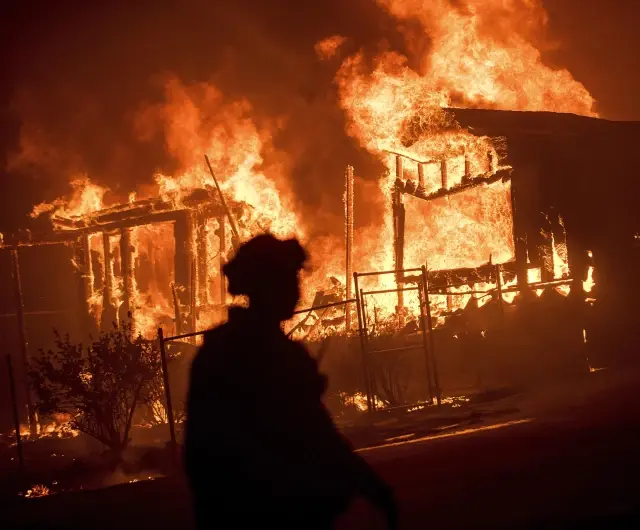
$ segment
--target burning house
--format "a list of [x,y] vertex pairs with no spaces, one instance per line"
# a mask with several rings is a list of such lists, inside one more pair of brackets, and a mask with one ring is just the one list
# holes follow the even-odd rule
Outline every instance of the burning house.
[[[434,139],[433,131],[418,131],[415,138],[406,138],[403,151],[385,152],[391,172],[383,184],[389,205],[384,223],[392,236],[380,240],[382,260],[377,263],[348,260],[352,271],[333,269],[338,287],[330,301],[352,296],[346,280],[352,273],[427,265],[436,325],[443,324],[448,316],[477,299],[481,307],[489,298],[485,294],[500,285],[504,301],[512,301],[516,292],[540,294],[543,287],[559,288],[564,296],[573,292],[583,300],[593,295],[594,269],[603,283],[617,289],[609,267],[630,267],[632,256],[616,247],[626,241],[630,251],[637,229],[632,205],[610,186],[584,185],[601,172],[610,171],[619,158],[599,157],[597,149],[585,154],[584,147],[634,141],[638,136],[637,125],[552,113],[525,113],[456,109],[449,111],[451,122],[464,124],[466,146],[456,147],[446,156],[420,156],[421,145]],[[79,328],[87,332],[125,318],[130,312],[139,330],[152,335],[161,324],[178,333],[201,329],[224,319],[227,300],[219,269],[239,232],[245,237],[260,230],[254,207],[207,183],[172,197],[167,195],[102,207],[80,214],[53,209],[48,232],[19,234],[4,240],[4,248],[58,244],[70,247],[77,278]],[[390,314],[415,309],[415,304],[400,293],[381,297],[380,306]],[[331,294],[330,284],[313,281],[306,296],[307,305],[318,299],[318,292]],[[97,190],[88,182],[80,182],[77,189],[83,208]],[[336,330],[344,329],[344,310],[339,308],[325,316]],[[629,189],[636,184],[623,161],[616,172]],[[409,281],[400,274],[378,282],[381,287],[397,287]],[[357,234],[348,253],[359,256],[364,242]],[[609,204],[617,207],[594,222],[593,212],[607,208]],[[596,201],[609,193],[616,195],[606,204]],[[605,230],[603,224],[616,222],[616,230]],[[435,137],[438,141],[448,132],[441,129]]]

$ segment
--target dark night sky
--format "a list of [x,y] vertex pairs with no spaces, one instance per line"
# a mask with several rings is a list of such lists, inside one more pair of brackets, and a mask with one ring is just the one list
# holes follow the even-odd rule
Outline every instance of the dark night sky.
[[[123,190],[149,178],[155,168],[172,168],[161,146],[141,143],[132,134],[131,120],[143,102],[153,102],[163,95],[156,77],[169,71],[185,81],[212,79],[228,94],[248,97],[256,108],[268,113],[290,113],[291,124],[278,140],[280,148],[315,153],[311,163],[302,156],[292,172],[303,207],[317,208],[324,205],[319,185],[327,187],[322,175],[338,174],[333,192],[338,198],[342,169],[348,161],[364,172],[374,163],[343,134],[342,116],[330,94],[334,68],[318,64],[312,45],[321,38],[338,33],[351,37],[355,46],[369,45],[387,37],[392,46],[403,46],[392,20],[370,0],[326,0],[313,3],[289,0],[236,0],[229,2],[203,0],[112,2],[13,0],[0,19],[0,66],[3,74],[0,86],[0,176],[4,184],[0,200],[0,231],[17,228],[36,201],[49,200],[65,191],[68,167],[85,167],[95,180]],[[557,49],[544,55],[547,63],[568,68],[592,93],[604,118],[640,121],[640,53],[637,33],[640,22],[640,2],[632,0],[546,0],[545,4],[550,14],[550,37],[560,43]],[[8,171],[6,163],[16,149],[22,122],[28,122],[43,140],[42,153],[47,166]]]

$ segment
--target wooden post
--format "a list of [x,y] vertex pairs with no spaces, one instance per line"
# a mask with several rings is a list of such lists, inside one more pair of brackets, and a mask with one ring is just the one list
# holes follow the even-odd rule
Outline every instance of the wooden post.
[[175,428],[172,403],[167,364],[165,342],[162,328],[158,328],[158,333],[159,345],[161,357],[161,361],[165,394],[166,409],[172,447],[175,450],[177,446],[176,441]]
[[[363,289],[361,287],[359,291],[360,296],[359,296],[361,308],[363,332],[364,339],[367,344],[369,340],[368,329],[369,329],[368,322],[368,317],[367,304]],[[376,392],[376,387],[375,372],[368,370],[369,378],[369,386],[371,397],[371,403],[372,411],[376,412],[376,404],[375,400]]]
[[398,179],[402,181],[404,180],[403,163],[403,159],[401,155],[396,155],[396,179]]
[[[195,332],[197,327],[197,270],[196,261],[197,260],[193,259],[191,264],[190,285],[189,291],[190,295],[190,300],[189,304],[190,310],[190,332]],[[195,336],[192,339],[192,344],[195,345],[197,340]]]
[[124,293],[124,306],[125,310],[123,314],[125,318],[128,313],[134,313],[134,307],[135,295],[133,253],[134,249],[132,245],[130,228],[122,228],[120,232],[121,234],[120,243],[121,263]]
[[371,389],[369,372],[366,345],[366,330],[364,324],[361,303],[362,302],[358,285],[358,272],[353,272],[354,283],[354,287],[356,295],[356,306],[359,329],[359,336],[361,348],[361,356],[363,375],[363,380],[365,387],[367,402],[367,408],[369,413],[373,413],[373,402],[371,394]]
[[232,237],[232,245],[235,249],[240,245],[240,236],[233,216],[230,209],[226,203],[224,195],[220,187],[207,155],[205,155],[205,159],[206,163],[219,195],[220,200],[224,210],[228,218],[231,229]]
[[441,176],[441,188],[446,190],[447,188],[448,190],[448,174],[447,163],[446,159],[442,158],[440,166]]
[[81,300],[83,309],[85,312],[84,318],[83,333],[89,333],[94,326],[91,315],[91,308],[88,300],[93,299],[94,289],[94,278],[91,254],[89,235],[84,233],[81,239],[82,261],[82,291],[81,295],[83,300]]
[[218,217],[219,233],[219,268],[220,290],[220,302],[221,306],[225,306],[226,302],[226,283],[225,276],[223,272],[223,268],[226,262],[226,239],[225,222],[224,217]]
[[471,177],[470,160],[466,151],[465,150],[464,161],[464,179],[470,179]]
[[[394,223],[394,245],[395,267],[396,271],[401,271],[404,267],[404,231],[405,211],[400,190],[394,189],[392,196],[392,207]],[[403,160],[400,155],[396,155],[396,179],[403,180]],[[404,291],[398,290],[397,296],[398,300],[397,312],[399,316],[404,308]],[[396,282],[398,289],[403,285],[402,281],[404,277],[403,272],[396,272]]]
[[171,288],[174,306],[175,330],[175,334],[182,334],[182,316],[180,306],[180,301],[176,289],[176,285],[172,281]]
[[22,471],[24,468],[24,460],[22,442],[20,431],[20,423],[18,410],[17,395],[15,384],[15,377],[13,369],[11,355],[7,354],[6,356],[12,404],[12,410],[14,422],[16,443],[18,455],[19,465]]
[[424,176],[424,166],[423,164],[419,162],[418,165],[418,187],[423,188],[425,187]]
[[426,376],[428,385],[429,400],[433,405],[434,396],[429,355],[429,349],[427,335],[427,314],[425,309],[426,307],[426,289],[423,282],[418,291],[420,307],[420,326],[422,333],[422,339],[424,354]]
[[117,312],[114,304],[113,295],[113,269],[111,248],[109,234],[103,231],[104,274],[103,291],[103,305],[101,321],[101,329],[106,330],[110,329],[113,323],[117,321]]
[[541,281],[545,282],[553,280],[555,275],[554,264],[554,255],[553,240],[554,236],[551,221],[548,215],[541,212],[539,216],[541,228],[539,232],[538,243],[537,248],[538,258],[541,268]]
[[[192,299],[191,286],[192,288],[192,268],[195,262],[195,258],[193,248],[193,217],[190,211],[184,210],[177,216],[174,226],[175,252],[175,282],[182,307],[191,307]],[[194,331],[192,330],[182,330],[185,331]]]
[[14,247],[11,251],[11,258],[14,286],[14,290],[17,320],[18,329],[21,351],[21,356],[25,378],[27,411],[31,436],[37,435],[37,423],[30,386],[28,382],[29,357],[28,348],[28,338],[26,326],[20,270],[18,249]]
[[197,248],[198,294],[200,305],[205,306],[209,304],[209,297],[208,266],[209,262],[208,253],[208,232],[207,219],[204,214],[199,214],[197,218],[196,243]]
[[428,276],[426,264],[421,267],[422,271],[422,279],[424,288],[427,319],[427,324],[429,335],[429,340],[431,357],[432,369],[434,380],[437,403],[439,407],[441,404],[441,392],[435,356],[435,339],[433,331],[433,325],[430,305]]
[[[519,208],[521,181],[519,174],[514,174],[511,183],[510,193],[513,224],[513,233],[516,269],[517,279],[517,283],[520,293],[524,298],[533,295],[528,286],[527,240],[525,209],[523,200],[522,208]],[[521,197],[524,199],[524,192]]]
[[[347,301],[352,298],[353,257],[354,219],[353,220],[354,210],[354,170],[352,166],[347,166],[345,174],[346,181],[345,200],[345,211],[346,267],[345,284],[346,282],[345,297]],[[345,303],[345,329],[347,333],[351,330],[351,303]]]
[[500,264],[495,265],[496,282],[496,286],[498,297],[498,302],[500,311],[502,316],[504,316],[504,303],[502,293],[502,287],[501,268]]
[[446,303],[448,313],[453,311],[453,295],[449,293],[451,293],[451,287],[452,279],[450,274],[447,274],[446,279],[446,284],[445,291],[447,292],[446,299]]

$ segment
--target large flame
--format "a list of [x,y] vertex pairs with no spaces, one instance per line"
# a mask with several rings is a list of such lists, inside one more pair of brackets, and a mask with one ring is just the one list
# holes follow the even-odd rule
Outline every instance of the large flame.
[[[341,105],[347,116],[346,132],[386,163],[388,175],[380,181],[381,192],[389,198],[395,178],[416,180],[416,169],[401,168],[400,176],[392,152],[406,155],[413,160],[425,161],[423,180],[427,193],[459,184],[463,177],[492,174],[499,170],[504,148],[500,140],[476,136],[461,128],[446,108],[454,106],[492,108],[507,110],[567,112],[594,116],[594,100],[586,89],[565,70],[554,70],[543,64],[537,44],[543,41],[547,15],[539,0],[432,0],[378,0],[399,22],[409,54],[387,51],[370,58],[363,50],[344,59],[336,75]],[[406,202],[405,267],[414,267],[429,262],[432,269],[447,269],[510,261],[514,254],[510,186],[497,183],[490,188],[480,188],[428,203],[410,197]],[[384,227],[377,241],[387,252],[384,264],[393,265],[392,211],[389,204]],[[558,279],[568,275],[566,244],[553,242],[554,273]],[[344,39],[335,35],[317,44],[316,51],[322,60],[336,55]],[[437,172],[443,160],[448,167],[446,180]],[[435,307],[453,304],[434,297]],[[392,310],[393,297],[387,297],[386,308]],[[457,296],[458,308],[468,299]]]
[[108,189],[92,183],[87,175],[82,175],[71,180],[70,184],[73,191],[71,197],[67,199],[63,198],[59,198],[51,202],[44,202],[35,206],[31,214],[31,218],[36,218],[45,213],[50,213],[53,215],[72,218],[78,217],[96,212],[100,210],[105,206],[104,197]]
[[[417,167],[406,165],[397,176],[395,162],[398,153],[422,165],[424,192],[429,193],[459,185],[465,177],[490,176],[503,168],[504,146],[499,139],[476,136],[458,125],[447,107],[478,107],[514,110],[569,112],[594,116],[592,96],[568,71],[551,69],[542,62],[540,49],[547,16],[539,0],[377,0],[397,21],[406,41],[406,54],[388,50],[371,58],[364,50],[343,58],[335,76],[340,106],[345,111],[347,133],[388,167],[370,201],[385,204],[385,214],[370,225],[356,230],[353,261],[356,272],[394,269],[392,194],[395,178],[417,181]],[[203,160],[207,154],[225,196],[233,203],[245,205],[236,212],[241,239],[267,230],[281,237],[296,236],[309,245],[316,269],[306,274],[302,305],[310,305],[317,290],[323,290],[332,276],[345,283],[344,235],[340,232],[309,240],[311,219],[302,218],[295,209],[296,200],[290,186],[285,155],[273,156],[272,132],[282,124],[281,117],[261,117],[245,99],[229,100],[213,83],[184,84],[173,78],[166,83],[165,103],[141,109],[135,126],[142,140],[160,133],[178,168],[173,174],[158,173],[151,188],[135,190],[129,201],[158,195],[180,209],[194,189],[215,189],[215,183]],[[497,182],[430,202],[406,196],[405,267],[417,267],[428,261],[430,268],[445,269],[506,262],[514,257],[509,182]],[[171,286],[175,275],[171,259],[175,243],[166,225],[134,228],[132,238],[137,271],[146,267],[148,279],[133,284],[136,325],[143,331],[153,332],[160,317],[171,318],[174,308]],[[92,214],[105,206],[105,189],[94,185],[85,177],[74,181],[74,197],[35,207],[34,216],[47,211],[66,217]],[[204,239],[208,257],[205,290],[198,289],[198,305],[206,308],[213,291],[220,291],[219,262],[227,257],[217,254],[220,244],[214,221],[199,229],[192,244]],[[347,39],[337,34],[317,43],[316,52],[323,61],[339,56]],[[397,302],[395,294],[387,294],[370,303],[376,316],[393,313]],[[567,276],[566,249],[553,244],[555,276]],[[393,274],[366,281],[360,287],[395,287]],[[123,286],[113,282],[113,304],[123,303]],[[101,260],[106,260],[98,237],[91,236],[91,247]],[[118,235],[111,236],[113,268],[118,266]],[[216,321],[205,311],[199,311],[199,328]],[[434,305],[451,309],[450,297],[434,297]],[[90,300],[95,313],[99,313],[99,295]],[[466,303],[472,295],[457,296],[458,304]],[[447,180],[441,178],[442,164],[447,165]],[[411,308],[418,302],[405,301]],[[450,292],[470,290],[468,286]]]
[[417,19],[422,31],[405,31],[408,47],[412,50],[430,49],[420,57],[420,75],[433,97],[446,100],[447,105],[515,110],[565,112],[594,116],[593,108],[594,100],[585,87],[574,79],[566,69],[552,70],[542,62],[540,50],[536,46],[544,43],[544,32],[547,22],[547,14],[540,0],[450,0],[377,0],[401,22]]

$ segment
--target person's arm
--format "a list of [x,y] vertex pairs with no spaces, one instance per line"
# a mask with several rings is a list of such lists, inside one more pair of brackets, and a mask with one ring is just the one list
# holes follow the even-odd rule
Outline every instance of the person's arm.
[[326,389],[328,378],[319,372],[316,361],[303,349],[304,360],[303,381],[304,386],[308,391],[307,398],[313,401],[311,408],[316,410],[317,416],[311,414],[307,416],[310,423],[311,436],[316,437],[316,441],[324,447],[330,457],[345,474],[345,478],[353,483],[356,491],[384,513],[390,528],[397,528],[397,505],[393,490],[360,455],[354,452],[353,446],[338,430],[328,412],[321,404],[320,400]]

